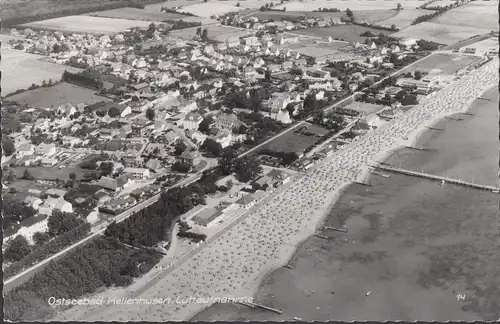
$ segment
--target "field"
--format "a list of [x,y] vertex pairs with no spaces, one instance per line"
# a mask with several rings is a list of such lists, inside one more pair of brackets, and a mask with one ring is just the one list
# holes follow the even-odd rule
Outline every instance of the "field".
[[165,7],[170,9],[175,7],[179,7],[190,6],[188,5],[199,3],[199,1],[195,0],[170,0],[172,1],[167,1],[155,4],[147,5],[146,5],[144,10],[150,12],[156,11],[160,11],[162,7]]
[[377,112],[384,108],[386,106],[380,105],[367,103],[359,102],[353,102],[342,108],[347,109],[351,109],[359,112],[365,115],[369,115]]
[[498,18],[498,1],[474,1],[463,6],[450,10],[434,19],[430,22],[460,27],[458,28],[467,27],[485,29],[489,31],[499,31]]
[[87,16],[81,15],[83,16],[68,16],[23,24],[22,27],[28,27],[38,29],[53,30],[71,32],[75,32],[99,34],[108,34],[127,31],[126,30],[134,27],[147,28],[151,22],[137,20],[117,19]]
[[78,72],[79,69],[47,62],[41,61],[39,56],[20,51],[3,49],[2,52],[2,59],[0,62],[0,69],[2,72],[2,95],[6,95],[20,89],[26,89],[34,83],[35,84],[40,85],[43,80],[60,80],[63,72],[66,70],[70,72]]
[[[21,179],[26,168],[36,180],[41,180],[54,181],[58,179],[64,181],[69,180],[69,176],[73,171],[76,175],[76,179],[78,180],[83,178],[83,173],[88,171],[77,167],[60,169],[48,167],[15,167],[8,170],[12,170],[18,179]],[[25,180],[16,180],[16,182],[25,182]],[[28,186],[31,181],[31,186],[34,184],[31,180],[28,184]]]
[[[0,18],[4,27],[11,26],[36,21],[64,16],[81,14],[120,7],[126,7],[130,5],[130,0],[81,0],[77,1],[61,0],[38,0],[34,1],[20,0],[3,0],[0,12]],[[140,2],[145,4],[157,2],[160,0],[144,0]]]
[[[293,132],[289,132],[264,145],[263,149],[269,149],[275,151],[282,151],[287,153],[294,152],[298,154],[303,153],[305,149],[314,144],[319,138],[314,136],[310,136],[298,134],[296,134]],[[308,125],[308,129],[316,133],[320,133],[325,134],[329,132],[325,129],[315,125]]]
[[[207,29],[208,37],[214,39],[218,41],[225,41],[229,37],[237,36],[238,37],[247,35],[249,31],[247,30],[216,25],[203,26]],[[197,27],[190,28],[179,30],[170,31],[169,35],[186,39],[190,39],[197,35],[196,34]]]
[[435,42],[440,44],[449,45],[473,36],[482,34],[489,33],[490,29],[485,29],[462,26],[458,27],[458,26],[447,25],[430,22],[424,22],[419,24],[411,26],[391,35],[391,36],[398,37],[422,39]]
[[[371,10],[375,11],[380,10],[385,10],[396,9],[397,2],[393,1],[380,0],[362,1],[344,1],[338,2],[325,0],[327,1],[306,1],[302,2],[292,1],[274,7],[278,9],[285,7],[287,11],[310,11],[317,10],[320,8],[336,8],[344,11],[348,8],[353,11],[362,10]],[[401,1],[403,8],[410,9],[414,9],[422,5],[422,1],[414,0],[410,0],[406,1]]]
[[376,24],[389,27],[393,25],[401,29],[405,28],[411,25],[412,22],[418,17],[429,14],[433,12],[429,10],[417,9],[404,9],[391,18],[381,21]]
[[155,21],[174,20],[178,20],[183,19],[188,17],[181,14],[161,12],[162,11],[153,11],[145,10],[134,8],[121,8],[117,9],[95,12],[87,14],[87,16],[91,16],[111,18],[125,19],[132,20]]
[[218,2],[215,4],[212,2],[205,3],[201,3],[190,5],[178,10],[180,12],[184,12],[193,14],[200,17],[209,18],[214,15],[219,16],[217,15],[222,15],[231,12],[236,12],[241,10],[245,8],[237,7],[234,5]]
[[433,2],[428,5],[428,7],[445,7],[453,4],[458,1],[455,0],[440,0]]
[[332,27],[324,28],[312,28],[302,29],[294,31],[294,33],[298,34],[318,37],[323,38],[330,36],[334,39],[338,39],[347,41],[352,42],[361,42],[366,38],[359,35],[367,31],[371,31],[375,34],[379,34],[381,33],[387,35],[391,33],[390,31],[379,30],[367,27],[355,25],[340,25]]
[[481,58],[474,56],[468,56],[453,54],[437,53],[431,55],[420,61],[416,64],[406,69],[405,68],[405,72],[413,72],[417,70],[424,71],[431,73],[436,73],[448,75],[452,75],[457,71],[479,60]]
[[22,105],[28,105],[32,107],[43,108],[60,105],[68,103],[75,105],[82,103],[86,105],[92,104],[101,101],[110,101],[112,100],[95,94],[95,91],[72,84],[63,82],[51,87],[34,89],[8,97],[8,100],[15,101]]

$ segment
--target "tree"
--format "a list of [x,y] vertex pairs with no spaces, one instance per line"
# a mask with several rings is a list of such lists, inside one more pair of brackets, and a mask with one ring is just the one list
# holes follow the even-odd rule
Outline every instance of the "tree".
[[311,93],[306,96],[306,97],[303,104],[303,108],[306,113],[309,113],[315,111],[317,108],[317,100],[315,94]]
[[201,36],[202,32],[202,27],[198,27],[196,31],[196,35],[199,36]]
[[120,116],[121,112],[120,111],[117,107],[114,106],[112,107],[108,110],[108,113],[109,117],[114,118]]
[[155,118],[155,112],[153,108],[148,108],[146,111],[146,116],[148,120],[153,121]]
[[81,225],[85,222],[74,214],[70,213],[66,213],[56,209],[54,209],[51,215],[48,219],[47,225],[48,227],[48,232],[50,236],[54,237],[66,232],[72,230]]
[[178,141],[175,145],[174,155],[176,156],[180,156],[186,149],[187,148],[186,144],[182,141]]
[[224,175],[229,175],[233,173],[234,169],[234,162],[236,158],[236,153],[233,148],[230,146],[224,149],[221,155],[218,160],[218,164],[220,167]]
[[190,164],[182,162],[178,160],[171,166],[172,171],[175,171],[183,173],[188,173],[190,170],[192,166]]
[[259,161],[254,157],[246,156],[242,158],[235,161],[234,170],[238,181],[243,182],[247,182],[255,179],[262,174],[262,167]]
[[101,163],[99,166],[99,170],[101,171],[101,175],[106,176],[112,174],[114,166],[113,162],[101,162]]
[[407,92],[404,90],[400,90],[402,91],[397,92],[394,98],[399,101],[402,101],[405,96],[406,96]]
[[13,142],[10,138],[5,138],[2,142],[2,146],[5,156],[10,156],[15,153],[15,146]]
[[266,7],[265,6],[261,6],[259,10],[261,11],[265,11],[266,9]]
[[240,3],[238,3],[237,2],[236,7],[240,7]]
[[31,248],[26,238],[22,235],[17,235],[8,245],[4,253],[5,259],[10,262],[15,262],[20,260],[31,252]]
[[212,120],[210,117],[206,117],[208,118],[204,118],[199,125],[198,130],[203,133],[207,133],[209,131]]
[[417,71],[414,72],[414,76],[415,80],[420,80],[422,77],[422,72],[417,70]]
[[270,80],[272,76],[272,74],[270,70],[269,69],[265,71],[265,78],[266,80]]
[[398,2],[396,10],[399,11],[403,9],[401,4],[399,3]]
[[418,104],[418,100],[416,96],[410,94],[405,96],[402,101],[402,105],[406,106],[409,105],[416,105]]
[[53,53],[60,53],[62,51],[62,47],[58,44],[57,43],[53,45],[52,50]]
[[35,241],[36,245],[40,245],[39,246],[44,244],[50,240],[50,234],[46,232],[36,232],[33,236],[33,240]]
[[346,14],[349,18],[351,21],[354,17],[354,13],[353,15],[352,9],[351,11],[348,7],[345,12],[346,12]]
[[208,37],[208,31],[205,27],[205,29],[203,29],[202,35],[202,39],[206,40]]
[[155,24],[156,23],[151,23],[148,28],[148,32],[149,31],[155,32],[157,28]]
[[203,143],[201,147],[213,156],[216,157],[217,157],[221,154],[222,150],[222,147],[220,143],[210,138],[207,138]]
[[228,189],[231,189],[233,186],[233,181],[230,179],[229,178],[226,182],[226,184],[225,184]]
[[30,173],[28,169],[25,169],[23,173],[23,179],[28,180],[33,180],[35,179],[34,176]]
[[392,32],[393,31],[397,31],[397,28],[395,24],[392,24],[391,27]]

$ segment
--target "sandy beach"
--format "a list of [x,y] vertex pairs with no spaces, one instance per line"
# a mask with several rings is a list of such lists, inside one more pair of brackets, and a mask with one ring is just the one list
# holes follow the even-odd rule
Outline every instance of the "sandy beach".
[[[254,297],[257,303],[282,310],[283,315],[236,305],[215,305],[195,316],[193,320],[210,321],[269,320],[274,321],[289,320],[296,316],[306,320],[408,320],[446,321],[451,320],[492,320],[500,317],[498,288],[500,284],[498,273],[500,266],[498,258],[493,257],[500,246],[498,239],[498,195],[490,192],[450,185],[441,186],[439,182],[394,174],[389,179],[374,174],[370,180],[371,187],[355,184],[351,185],[327,215],[324,225],[338,228],[345,225],[350,231],[346,234],[324,230],[321,234],[331,237],[327,240],[310,237],[298,250],[290,263],[292,269],[280,268],[264,279]],[[430,151],[421,151],[404,148],[390,155],[386,162],[392,165],[400,164],[406,169],[419,171],[421,167],[433,174],[448,174],[456,178],[466,178],[473,173],[477,183],[493,185],[499,181],[496,172],[498,164],[498,108],[498,90],[493,88],[471,106],[472,115],[460,115],[461,121],[445,119],[435,125],[443,131],[427,130],[415,144],[427,147]],[[463,300],[457,300],[457,295],[465,296]]]
[[[498,83],[498,58],[436,94],[433,98],[414,108],[328,158],[262,207],[257,209],[243,221],[203,248],[202,252],[195,255],[174,270],[155,285],[139,294],[142,298],[213,297],[233,296],[238,297],[254,295],[259,284],[270,272],[288,262],[298,246],[313,234],[331,206],[339,196],[341,189],[354,181],[362,181],[366,175],[367,165],[373,161],[383,159],[402,146],[410,145],[427,126],[445,116],[466,111],[470,102],[481,95],[487,87]],[[171,303],[162,305],[106,305],[93,308],[87,307],[73,308],[59,315],[57,319],[86,321],[105,320],[157,321],[174,320],[186,320],[210,305],[197,303]],[[346,224],[351,233],[351,224]]]

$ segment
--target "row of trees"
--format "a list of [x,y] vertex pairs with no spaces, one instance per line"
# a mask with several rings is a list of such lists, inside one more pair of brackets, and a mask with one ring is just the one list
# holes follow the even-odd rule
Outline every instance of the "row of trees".
[[423,22],[428,21],[440,15],[453,8],[453,5],[449,5],[449,6],[442,7],[438,7],[434,8],[435,11],[429,14],[423,15],[416,18],[414,20],[411,25],[415,25]]
[[89,243],[57,261],[49,264],[26,283],[5,294],[5,319],[13,321],[31,321],[47,319],[52,315],[54,311],[47,302],[50,297],[70,299],[92,294],[100,287],[125,286],[131,283],[133,279],[150,270],[160,259],[160,255],[152,251],[137,250],[126,247],[115,239],[98,237]]
[[103,81],[91,77],[82,73],[76,73],[78,74],[67,72],[69,71],[64,71],[62,75],[63,82],[64,81],[69,83],[73,83],[78,85],[95,89],[99,90],[103,90],[104,85]]

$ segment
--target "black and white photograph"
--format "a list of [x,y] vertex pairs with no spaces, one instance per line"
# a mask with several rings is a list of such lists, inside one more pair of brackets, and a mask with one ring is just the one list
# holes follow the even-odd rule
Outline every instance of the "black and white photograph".
[[183,322],[438,321],[500,321],[500,235],[499,0],[1,0],[0,4],[1,160],[3,315],[4,322]]

